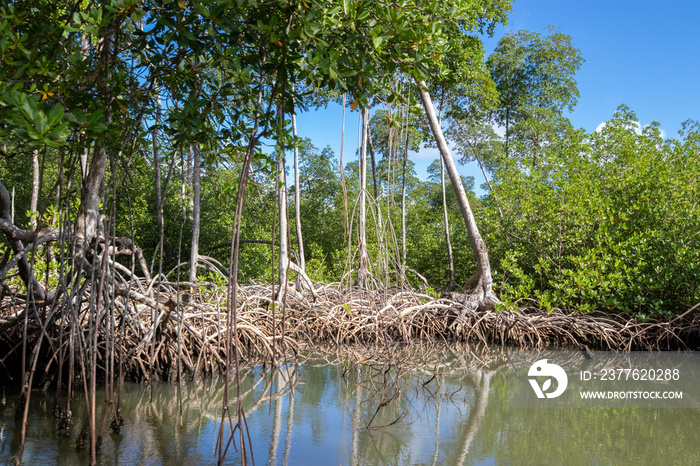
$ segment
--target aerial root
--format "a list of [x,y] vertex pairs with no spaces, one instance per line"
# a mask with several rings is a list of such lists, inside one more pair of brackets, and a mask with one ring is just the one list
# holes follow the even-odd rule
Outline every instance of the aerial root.
[[[531,308],[498,311],[476,310],[457,301],[399,289],[369,290],[358,288],[342,289],[336,284],[317,286],[314,297],[309,290],[289,292],[284,305],[273,300],[271,286],[253,285],[238,288],[237,304],[236,338],[231,339],[243,361],[274,360],[286,354],[298,354],[301,346],[322,342],[345,343],[378,343],[435,340],[501,344],[533,348],[552,346],[612,350],[695,349],[700,320],[689,313],[668,322],[646,322],[612,315],[547,312]],[[161,285],[160,300],[138,302],[132,297],[113,300],[110,312],[103,315],[98,324],[100,347],[107,341],[126,374],[137,381],[154,377],[172,379],[181,374],[217,373],[225,370],[228,334],[233,328],[227,318],[225,293],[210,282],[194,293],[176,285]],[[38,339],[43,326],[50,350],[45,358],[44,367],[55,370],[60,359],[67,363],[69,341],[67,335],[71,332],[83,333],[82,341],[88,341],[89,306],[85,300],[77,314],[71,309],[64,313],[31,312],[27,330],[29,343]],[[0,361],[5,367],[21,348],[22,324],[11,318],[25,305],[6,297],[0,310],[0,343],[6,355]]]

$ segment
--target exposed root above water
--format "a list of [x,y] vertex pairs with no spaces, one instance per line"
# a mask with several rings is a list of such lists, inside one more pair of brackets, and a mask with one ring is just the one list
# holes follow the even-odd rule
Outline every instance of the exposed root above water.
[[557,346],[611,350],[687,349],[697,347],[700,317],[688,314],[668,322],[648,322],[607,314],[586,314],[543,311],[529,308],[512,311],[479,311],[451,298],[438,298],[417,292],[394,289],[379,291],[369,291],[361,289],[340,290],[327,286],[318,290],[319,301],[308,306],[301,306],[287,317],[287,324],[297,341],[332,341],[336,343],[376,341],[408,341],[414,339],[436,339],[501,344],[534,348]]
[[[358,288],[342,289],[334,284],[316,287],[315,293],[289,290],[280,302],[274,302],[271,286],[252,285],[239,288],[237,318],[238,334],[234,344],[244,359],[275,359],[280,353],[297,352],[300,346],[320,342],[344,343],[424,340],[429,339],[501,344],[537,348],[557,346],[613,350],[695,349],[699,346],[700,318],[690,312],[669,322],[648,322],[601,314],[549,313],[533,309],[514,311],[477,311],[457,301],[399,289],[372,291]],[[113,372],[119,368],[133,379],[176,378],[179,364],[182,374],[216,373],[225,370],[227,327],[225,291],[212,284],[201,284],[194,294],[188,286],[162,283],[157,299],[137,301],[134,296],[114,300],[106,318],[98,323],[98,364],[103,367],[114,357]],[[78,311],[71,308],[49,311],[38,306],[29,308],[15,295],[3,299],[0,317],[0,344],[3,356],[0,360],[0,379],[17,383],[21,358],[24,323],[23,311],[27,308],[27,347],[29,351],[44,327],[47,333],[39,365],[44,367],[48,383],[60,364],[78,368],[82,345],[90,341],[90,300],[86,298]]]

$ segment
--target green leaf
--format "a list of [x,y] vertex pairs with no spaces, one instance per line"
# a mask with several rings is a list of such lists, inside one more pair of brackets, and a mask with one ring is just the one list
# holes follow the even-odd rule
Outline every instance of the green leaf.
[[64,115],[64,107],[60,104],[56,104],[50,111],[48,117],[48,123],[49,127],[56,126],[60,122]]

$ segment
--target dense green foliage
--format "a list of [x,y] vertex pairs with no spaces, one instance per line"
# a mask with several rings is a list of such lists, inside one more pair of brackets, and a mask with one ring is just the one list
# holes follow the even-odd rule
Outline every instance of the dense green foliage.
[[[697,123],[688,122],[679,140],[663,139],[656,125],[641,128],[634,114],[623,105],[599,133],[570,132],[521,165],[508,161],[496,170],[497,184],[485,203],[491,206],[482,211],[492,258],[500,276],[498,287],[505,300],[531,299],[535,306],[547,308],[559,307],[584,311],[600,310],[630,313],[643,317],[667,317],[684,309],[700,300],[700,246],[699,242],[700,214],[697,209],[700,166]],[[497,198],[505,215],[500,217],[494,205]]]
[[[27,229],[31,219],[32,153],[37,150],[41,166],[38,211],[41,227],[73,223],[85,198],[84,181],[95,150],[105,147],[109,155],[100,185],[101,212],[115,235],[132,237],[144,251],[152,272],[159,270],[158,194],[162,195],[164,226],[162,268],[165,273],[187,260],[192,239],[193,209],[192,147],[202,152],[200,253],[229,266],[231,233],[239,184],[247,154],[254,154],[242,220],[241,239],[276,241],[277,158],[299,145],[302,226],[308,274],[318,281],[344,281],[355,265],[356,203],[360,189],[356,153],[340,168],[333,150],[291,137],[289,113],[303,110],[319,96],[346,94],[351,109],[377,105],[370,126],[377,161],[367,187],[371,199],[367,224],[370,264],[387,275],[385,285],[420,284],[419,273],[436,289],[449,286],[439,164],[432,165],[428,181],[416,178],[410,157],[430,140],[411,88],[414,78],[427,80],[441,92],[438,102],[449,136],[462,160],[478,160],[493,179],[482,200],[473,194],[473,180],[464,180],[491,257],[498,293],[506,303],[525,301],[539,307],[622,312],[647,317],[671,316],[700,300],[700,219],[697,212],[700,128],[688,122],[678,140],[664,139],[655,125],[641,129],[632,111],[623,106],[598,134],[573,129],[563,113],[575,106],[578,94],[574,75],[583,60],[568,35],[550,31],[548,36],[522,31],[505,36],[487,61],[477,35],[505,18],[510,2],[444,1],[407,9],[403,2],[230,2],[104,1],[98,7],[77,2],[46,2],[13,2],[0,8],[0,135],[4,160],[0,165],[0,181],[14,193],[14,223]],[[447,183],[447,206],[458,283],[464,283],[476,270],[454,192]],[[247,242],[241,246],[240,279],[273,281],[274,246]],[[406,185],[406,264],[401,263],[401,190]],[[346,225],[341,169],[345,176],[350,224]],[[505,137],[496,136],[492,125],[504,127]],[[153,187],[157,176],[163,182],[160,194]],[[113,41],[114,51],[107,55],[105,41]],[[374,199],[373,176],[377,176],[378,199]],[[290,246],[297,241],[292,224]]]

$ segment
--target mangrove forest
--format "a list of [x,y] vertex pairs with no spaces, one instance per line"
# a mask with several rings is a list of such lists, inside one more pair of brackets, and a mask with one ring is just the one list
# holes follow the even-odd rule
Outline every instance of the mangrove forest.
[[[318,359],[308,351],[320,345],[340,349],[368,343],[391,354],[391,370],[400,370],[398,344],[429,345],[432,368],[456,359],[462,369],[474,366],[436,344],[456,344],[471,351],[491,345],[536,349],[556,347],[580,350],[696,350],[700,342],[700,123],[688,119],[676,137],[667,137],[655,123],[642,127],[633,109],[622,104],[595,133],[575,128],[567,117],[579,100],[576,73],[585,61],[573,38],[558,29],[509,32],[488,55],[482,41],[509,18],[510,0],[370,1],[344,0],[11,0],[0,8],[0,386],[17,388],[15,462],[32,461],[24,451],[32,398],[50,396],[55,427],[94,464],[99,462],[104,435],[124,429],[121,392],[126,383],[152,386],[139,400],[153,399],[157,382],[214,384],[218,413],[212,457],[203,462],[253,462],[251,432],[243,397],[255,391],[255,373],[284,397],[297,383],[290,364]],[[389,369],[361,374],[370,357],[361,352],[340,362],[342,378],[372,385],[380,401],[365,428],[399,422],[378,409],[389,403]],[[320,130],[339,135],[339,147],[319,147],[296,117],[331,106],[338,109],[338,120],[327,120]],[[470,442],[484,416],[491,372],[470,382],[483,395],[464,435]],[[412,155],[425,150],[437,151],[426,177],[418,176]],[[477,163],[485,179],[482,185],[458,172],[458,164]],[[420,380],[420,400],[452,397],[429,391],[433,378]],[[182,393],[178,387],[176,404],[163,403],[182,426]],[[450,379],[448,393],[461,390],[459,379]],[[476,359],[501,360],[488,350]],[[469,445],[454,456],[464,462]]]

